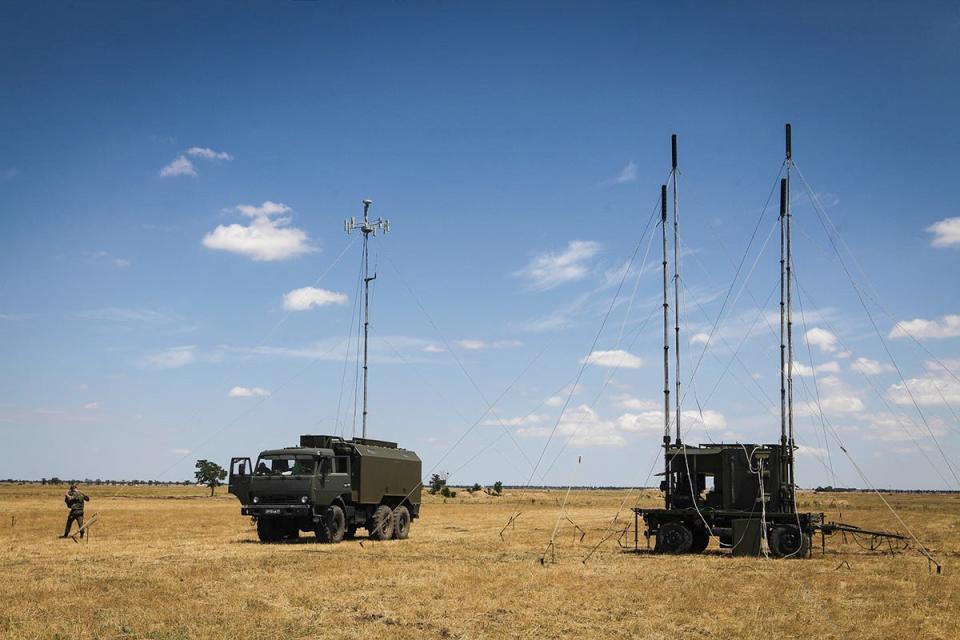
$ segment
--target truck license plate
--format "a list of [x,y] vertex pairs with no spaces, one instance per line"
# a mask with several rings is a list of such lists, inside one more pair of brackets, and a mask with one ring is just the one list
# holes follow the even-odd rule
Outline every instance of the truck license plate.
[[267,514],[274,515],[274,514],[278,515],[282,512],[281,511],[280,509],[265,509],[265,514]]

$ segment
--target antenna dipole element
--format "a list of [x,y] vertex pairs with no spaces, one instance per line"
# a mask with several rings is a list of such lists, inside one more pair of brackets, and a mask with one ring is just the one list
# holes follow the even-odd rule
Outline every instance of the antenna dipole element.
[[794,465],[794,452],[795,446],[793,412],[793,372],[792,311],[792,218],[790,196],[790,182],[792,162],[791,126],[788,122],[785,126],[785,156],[786,172],[784,192],[784,206],[786,253],[786,265],[785,269],[786,285],[787,379],[787,418],[788,474],[791,490],[795,488]]
[[363,373],[362,437],[367,438],[368,394],[368,350],[369,328],[369,283],[376,279],[377,275],[369,276],[369,260],[368,241],[370,235],[376,235],[378,230],[387,233],[390,229],[389,221],[380,217],[370,222],[368,213],[372,200],[366,199],[362,201],[363,207],[363,220],[359,223],[352,217],[344,222],[345,233],[349,234],[355,229],[359,229],[363,236],[363,265],[364,299],[363,309],[364,315]]

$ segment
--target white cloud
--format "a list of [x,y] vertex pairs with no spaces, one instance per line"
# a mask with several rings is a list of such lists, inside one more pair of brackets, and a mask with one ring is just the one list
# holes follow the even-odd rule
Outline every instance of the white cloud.
[[569,444],[575,446],[622,446],[626,442],[614,422],[602,420],[594,410],[587,404],[568,409],[564,414],[557,428],[558,432],[567,438]]
[[480,350],[492,348],[494,349],[507,348],[522,346],[522,342],[515,340],[486,341],[478,339],[463,339],[456,342],[460,347],[466,350]]
[[[893,442],[914,441],[922,442],[930,438],[927,427],[923,426],[906,415],[889,413],[864,413],[857,417],[868,425],[862,436],[870,440],[877,440]],[[944,435],[947,431],[947,425],[937,417],[929,417],[927,423],[931,432],[936,436]]]
[[794,361],[793,366],[793,373],[802,377],[809,377],[815,373],[839,373],[840,367],[838,363],[834,361],[827,362],[812,368],[798,361]]
[[97,402],[91,402],[83,405],[83,408],[89,410],[94,410],[99,409],[99,403]]
[[587,357],[580,360],[581,365],[585,363],[605,367],[640,368],[643,364],[641,358],[626,351],[622,350],[599,350],[593,352]]
[[540,424],[549,418],[544,414],[534,414],[499,420],[495,419],[485,420],[482,424],[490,426],[524,426]]
[[228,161],[234,158],[228,153],[215,151],[209,148],[195,146],[188,149],[186,153],[191,156],[212,160],[224,160]]
[[833,352],[837,350],[837,345],[838,339],[834,334],[824,329],[815,327],[806,332],[805,338],[808,344],[819,347],[821,351],[828,352]]
[[125,258],[121,258],[113,256],[108,251],[99,251],[87,254],[93,261],[105,261],[119,268],[130,267],[131,261]]
[[196,177],[197,175],[194,165],[186,156],[180,155],[160,170],[160,177],[169,177],[186,175]]
[[615,401],[618,407],[629,410],[642,411],[657,410],[660,405],[655,402],[636,398],[628,394],[624,394],[614,398]]
[[544,405],[551,407],[559,407],[563,405],[565,399],[560,396],[551,396],[545,400]]
[[195,349],[197,348],[193,345],[188,345],[170,348],[155,352],[145,357],[142,362],[143,366],[152,368],[167,369],[178,368],[195,362],[196,358]]
[[894,403],[900,405],[912,405],[911,393],[917,404],[925,406],[939,406],[947,404],[954,405],[960,403],[960,384],[953,379],[945,376],[934,376],[923,378],[911,378],[906,380],[906,387],[903,383],[892,384],[887,391],[887,397]]
[[[825,376],[818,381],[819,388],[820,404],[825,414],[850,413],[863,411],[865,407],[859,392],[848,387],[837,376]],[[795,409],[796,415],[819,415],[819,409],[815,401],[797,403]]]
[[887,337],[894,338],[912,337],[918,339],[940,339],[960,336],[960,314],[944,315],[939,321],[917,318],[907,321],[899,321]]
[[709,334],[705,333],[696,333],[689,338],[689,344],[693,345],[698,344],[707,344],[710,339]]
[[190,449],[182,448],[176,448],[178,449],[173,449],[172,448],[171,453],[177,455],[186,455],[190,453],[191,451]]
[[308,310],[316,306],[335,305],[343,305],[347,303],[348,299],[346,294],[313,287],[303,287],[291,291],[283,295],[283,309],[291,311],[299,311]]
[[851,369],[865,375],[878,375],[896,370],[892,365],[864,357],[858,357],[854,362],[849,365]]
[[829,455],[827,449],[804,445],[795,447],[795,454],[799,457],[809,457],[824,460],[828,459]]
[[446,350],[442,347],[431,343],[426,345],[421,350],[426,353],[441,353]]
[[305,231],[294,227],[289,227],[291,209],[284,204],[265,201],[260,206],[248,205],[239,205],[234,210],[252,219],[249,225],[236,224],[220,225],[203,237],[202,244],[211,249],[228,251],[247,256],[256,261],[270,261],[281,260],[297,256],[314,250]]
[[617,175],[608,179],[603,181],[603,185],[612,185],[629,183],[637,181],[638,175],[638,167],[631,159]]
[[600,249],[600,244],[593,241],[582,241],[577,240],[569,242],[566,250],[560,253],[545,252],[534,257],[528,265],[518,271],[513,275],[526,279],[533,290],[546,290],[554,288],[568,282],[579,280],[586,276],[589,271],[586,262],[597,254]]
[[930,244],[935,247],[955,247],[960,246],[960,217],[953,217],[940,220],[929,227],[925,229],[935,235]]
[[260,387],[252,387],[235,386],[229,390],[228,397],[236,398],[259,397],[267,397],[271,395],[271,391]]

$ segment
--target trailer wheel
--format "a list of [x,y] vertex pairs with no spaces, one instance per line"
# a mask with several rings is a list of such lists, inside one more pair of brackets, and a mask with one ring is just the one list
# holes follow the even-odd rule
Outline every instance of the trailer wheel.
[[692,542],[690,550],[690,553],[701,553],[706,549],[709,544],[710,536],[709,532],[705,526],[695,526],[692,531]]
[[768,538],[768,545],[772,556],[783,558],[804,558],[809,550],[810,540],[808,535],[795,526],[791,525],[780,525],[772,528]]
[[396,508],[393,512],[393,537],[396,539],[404,539],[408,538],[410,529],[411,521],[410,514],[407,508],[401,505]]
[[266,543],[278,542],[283,538],[284,530],[278,526],[279,523],[273,520],[261,518],[257,520],[257,532],[259,540]]
[[332,505],[324,516],[316,526],[316,536],[319,541],[325,543],[338,543],[342,541],[344,537],[346,528],[345,521],[345,516],[341,507],[337,505]]
[[389,540],[393,534],[393,520],[392,511],[387,505],[379,505],[369,521],[367,528],[372,539],[377,540]]
[[655,553],[680,554],[689,552],[693,544],[693,533],[690,528],[681,522],[668,522],[661,525],[656,536]]

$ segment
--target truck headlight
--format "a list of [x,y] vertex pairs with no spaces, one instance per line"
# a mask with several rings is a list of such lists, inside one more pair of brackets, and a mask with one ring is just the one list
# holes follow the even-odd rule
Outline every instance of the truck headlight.
[[252,497],[252,501],[254,504],[258,504],[260,500],[259,497],[255,496]]
[[309,500],[308,496],[302,496],[300,501],[301,501],[302,504],[307,504]]

